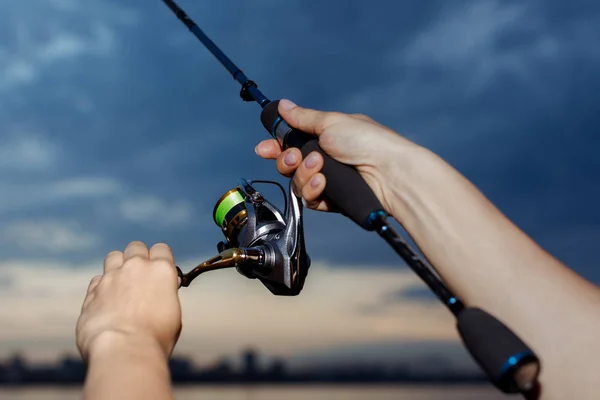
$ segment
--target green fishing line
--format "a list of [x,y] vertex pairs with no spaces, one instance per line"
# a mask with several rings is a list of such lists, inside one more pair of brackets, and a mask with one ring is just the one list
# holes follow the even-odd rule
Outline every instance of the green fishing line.
[[238,189],[225,197],[219,204],[214,214],[214,218],[219,227],[223,227],[224,220],[228,212],[232,210],[236,206],[245,200],[241,194]]

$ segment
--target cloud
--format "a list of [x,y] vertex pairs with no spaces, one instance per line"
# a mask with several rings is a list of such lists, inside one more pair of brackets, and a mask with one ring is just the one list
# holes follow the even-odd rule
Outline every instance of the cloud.
[[32,40],[33,32],[27,27],[21,27],[20,33],[17,38],[17,45],[14,52],[4,56],[5,61],[0,66],[0,90],[15,89],[22,85],[32,84],[39,78],[46,68],[60,62],[85,55],[89,55],[102,57],[111,54],[115,45],[115,39],[113,33],[109,27],[101,23],[91,25],[90,39],[66,30],[55,31],[46,42],[36,42]]
[[48,191],[51,195],[61,198],[80,197],[108,196],[118,194],[122,189],[122,184],[113,178],[101,177],[77,177],[60,181],[54,183],[49,186]]
[[[416,37],[406,49],[400,62],[420,65],[433,63],[448,68],[475,68],[476,73],[482,74],[489,79],[490,74],[506,68],[512,72],[521,73],[522,57],[505,58],[498,50],[497,43],[503,36],[521,26],[527,15],[528,5],[503,2],[492,0],[462,3],[460,6],[446,7],[446,12],[440,13],[428,28]],[[546,48],[551,52],[551,43],[546,42]],[[528,18],[527,23],[531,25],[532,19]],[[510,51],[514,52],[515,48],[511,46]]]
[[119,209],[122,215],[126,220],[144,224],[156,225],[157,224],[166,227],[190,223],[193,216],[193,209],[190,203],[183,200],[179,200],[169,203],[155,196],[141,196],[137,197],[126,198],[120,202]]
[[435,295],[433,294],[431,290],[423,285],[424,286],[404,288],[394,292],[388,293],[385,297],[386,301],[404,301],[408,300],[431,301],[439,301]]
[[103,177],[76,177],[41,183],[26,182],[18,182],[2,183],[0,180],[0,192],[4,194],[0,200],[0,214],[8,214],[17,212],[21,210],[31,209],[42,206],[50,206],[74,200],[101,198],[113,196],[119,194],[120,184],[115,179]]
[[4,271],[0,271],[0,292],[7,292],[11,290],[14,286],[14,281],[10,275],[6,272]]
[[81,226],[77,221],[65,221],[48,219],[36,220],[20,220],[14,221],[2,227],[0,235],[4,245],[14,246],[28,253],[35,253],[41,251],[51,254],[57,254],[75,252],[86,252],[93,248],[100,243],[101,239],[95,235],[84,231]]
[[0,171],[4,171],[12,173],[16,171],[36,171],[46,169],[53,167],[59,154],[60,150],[59,146],[40,133],[31,131],[24,129],[17,129],[7,132],[5,132],[0,143]]
[[95,55],[104,56],[111,53],[115,43],[113,34],[107,25],[99,24],[91,27],[91,31],[92,37],[88,40],[68,32],[60,32],[54,35],[50,41],[42,47],[37,50],[37,58],[44,63],[49,63],[82,55],[87,53]]
[[[15,90],[47,79],[49,70],[56,68],[68,68],[73,65],[74,60],[86,57],[106,58],[112,56],[119,47],[119,43],[116,37],[116,31],[123,27],[133,26],[139,23],[139,15],[125,4],[115,4],[109,1],[96,0],[85,7],[75,2],[67,1],[56,1],[37,3],[36,10],[32,11],[28,4],[22,3],[1,6],[2,13],[6,20],[10,32],[0,54],[0,91]],[[27,13],[27,20],[21,17],[23,13]],[[85,15],[85,23],[80,22]]]
[[356,313],[367,315],[375,315],[388,312],[390,308],[399,303],[410,303],[414,302],[429,303],[438,303],[439,299],[435,295],[425,284],[419,281],[413,285],[393,289],[381,294],[381,296],[369,303],[361,306],[356,309]]

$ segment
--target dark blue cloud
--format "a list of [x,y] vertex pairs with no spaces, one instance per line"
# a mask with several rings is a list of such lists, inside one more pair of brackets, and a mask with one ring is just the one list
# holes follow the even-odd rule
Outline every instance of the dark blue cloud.
[[[594,244],[600,240],[600,214],[595,206],[600,202],[598,149],[600,58],[594,39],[600,35],[600,6],[593,2],[445,2],[288,2],[266,1],[247,3],[235,0],[203,3],[180,0],[182,6],[267,95],[274,98],[287,97],[310,107],[365,113],[442,155],[481,188],[508,216],[554,254],[597,283]],[[118,180],[123,187],[113,194],[102,196],[46,199],[43,195],[34,205],[0,210],[2,224],[29,218],[72,218],[100,239],[97,246],[83,253],[60,256],[78,260],[101,255],[134,239],[170,242],[180,258],[213,252],[221,236],[210,215],[215,201],[241,177],[279,180],[272,163],[255,157],[253,146],[267,135],[260,124],[258,106],[240,101],[238,85],[159,0],[148,2],[107,0],[60,8],[51,5],[71,2],[40,3],[40,9],[29,9],[17,2],[2,6],[0,69],[6,77],[9,69],[28,62],[35,71],[35,80],[2,88],[1,127],[11,132],[23,124],[60,146],[60,155],[52,167],[34,171],[2,172],[1,181],[17,191],[25,183],[39,185],[79,177]],[[370,262],[377,265],[401,265],[393,252],[375,235],[364,232],[340,216],[309,212],[306,216],[307,241],[312,257],[354,266]],[[167,210],[181,198],[193,206],[189,223],[169,226],[118,219],[123,195],[160,197]],[[42,51],[54,38],[68,35],[71,53],[56,56],[56,46]],[[32,254],[5,244],[2,258],[25,257]],[[88,46],[83,51],[73,43],[73,37]]]

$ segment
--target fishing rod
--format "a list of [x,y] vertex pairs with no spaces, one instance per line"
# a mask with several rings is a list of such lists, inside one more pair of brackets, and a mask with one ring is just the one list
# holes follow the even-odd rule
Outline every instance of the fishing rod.
[[[244,102],[256,102],[262,109],[260,116],[262,125],[273,138],[277,140],[283,149],[298,148],[304,157],[316,150],[325,159],[321,172],[325,175],[327,182],[323,195],[339,212],[367,231],[376,231],[423,281],[455,317],[458,332],[467,350],[497,388],[506,393],[526,393],[536,390],[541,366],[538,357],[521,339],[500,321],[480,308],[465,306],[418,256],[387,221],[388,215],[374,193],[354,167],[336,161],[320,148],[317,137],[290,127],[278,112],[279,100],[271,101],[258,89],[258,85],[244,74],[173,0],[162,0],[166,5],[228,71],[241,86],[240,97]],[[222,196],[215,206],[213,217],[224,233],[227,240],[218,244],[219,255],[199,265],[186,275],[177,267],[184,288],[202,272],[233,266],[246,277],[259,280],[275,295],[298,295],[302,289],[310,264],[304,243],[301,200],[293,193],[290,180],[289,201],[286,205],[286,212],[282,213],[255,189],[252,181],[241,180],[239,185]]]

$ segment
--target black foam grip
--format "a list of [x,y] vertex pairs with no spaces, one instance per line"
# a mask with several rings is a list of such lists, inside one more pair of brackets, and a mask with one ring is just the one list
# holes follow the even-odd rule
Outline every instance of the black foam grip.
[[515,381],[514,374],[517,369],[531,362],[537,363],[534,380],[539,373],[539,360],[526,344],[501,322],[483,310],[476,308],[466,308],[457,315],[457,328],[464,344],[471,355],[484,371],[490,380],[497,388],[506,393],[517,393],[523,391]]
[[314,151],[320,153],[325,161],[321,171],[326,178],[326,186],[324,192],[324,196],[337,211],[346,216],[366,230],[374,230],[373,220],[369,217],[374,213],[383,211],[382,205],[372,190],[354,167],[336,161],[323,151],[319,145],[317,137],[289,127],[285,121],[279,121],[280,115],[277,110],[279,101],[274,101],[265,107],[261,115],[261,120],[266,129],[273,134],[274,126],[279,122],[279,126],[278,131],[284,129],[288,131],[283,144],[283,148],[295,147],[300,149],[304,158]]

